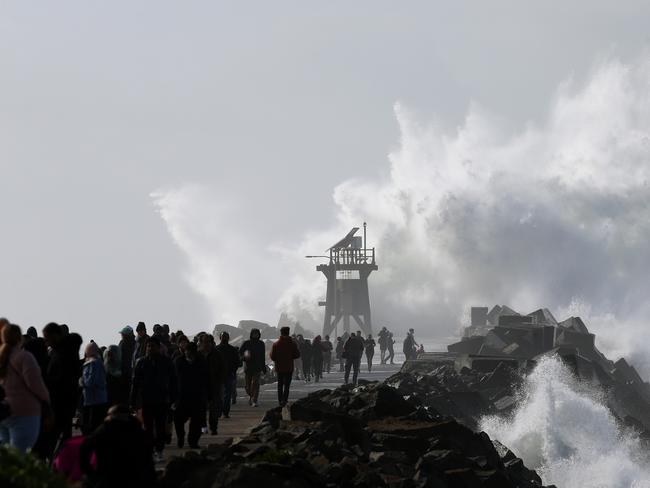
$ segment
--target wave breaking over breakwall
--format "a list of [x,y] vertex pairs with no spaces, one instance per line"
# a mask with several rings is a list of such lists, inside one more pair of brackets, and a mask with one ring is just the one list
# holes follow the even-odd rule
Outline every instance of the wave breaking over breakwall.
[[632,435],[621,430],[615,419],[605,405],[582,384],[578,383],[558,358],[548,357],[541,360],[526,381],[521,393],[523,397],[511,418],[483,417],[480,427],[492,438],[504,443],[532,469],[536,469],[546,484],[552,483],[560,487],[603,488],[650,488],[650,466],[641,457],[642,449],[638,440]]

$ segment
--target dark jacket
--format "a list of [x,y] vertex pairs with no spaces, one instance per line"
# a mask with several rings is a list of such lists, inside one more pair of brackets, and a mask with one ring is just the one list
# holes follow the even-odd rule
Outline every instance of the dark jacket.
[[351,335],[349,339],[346,342],[343,349],[344,351],[344,357],[347,359],[358,359],[362,357],[364,350],[364,343],[362,339],[356,335]]
[[54,411],[60,414],[67,415],[70,409],[73,413],[79,397],[79,379],[81,375],[81,362],[77,354],[69,343],[67,335],[58,346],[53,347],[51,351],[46,373],[44,377],[46,385],[50,393],[51,400]]
[[[152,460],[152,447],[147,435],[136,418],[128,416],[129,418],[113,419],[106,421],[84,440],[80,448],[80,469],[89,479],[89,485],[95,487],[146,488],[154,485],[155,477],[154,466]],[[91,455],[96,454],[97,465],[95,471],[91,465]]]
[[43,338],[38,337],[36,338],[30,338],[24,342],[23,349],[31,353],[35,358],[41,370],[42,377],[46,376],[49,358],[48,353],[47,346]]
[[275,364],[275,371],[281,373],[292,373],[294,370],[294,360],[300,357],[300,352],[294,340],[288,336],[282,336],[273,344],[270,356],[271,360],[273,360]]
[[236,375],[237,369],[241,366],[241,362],[239,354],[239,350],[235,347],[228,344],[221,343],[216,346],[217,351],[221,354],[223,362],[224,368],[224,377],[227,378]]
[[180,357],[175,360],[175,365],[178,382],[178,390],[177,403],[179,404],[192,406],[207,401],[209,393],[209,390],[207,365],[203,357],[199,354],[191,363],[185,356]]
[[140,359],[136,364],[134,370],[130,401],[131,405],[162,405],[172,403],[177,399],[177,380],[174,366],[170,358],[162,355],[155,356],[146,356]]
[[225,381],[225,371],[224,360],[220,352],[213,346],[210,351],[203,356],[205,360],[207,369],[208,381],[209,398],[214,399],[219,393],[221,386]]
[[136,346],[135,337],[131,334],[125,334],[118,344],[120,351],[122,376],[130,382],[132,377],[133,365],[134,363],[133,358]]
[[[266,367],[265,356],[265,345],[263,341],[259,339],[249,339],[243,343],[239,350],[240,357],[244,364],[245,372],[251,374],[255,374],[265,372]],[[246,360],[245,355],[246,351],[249,351],[250,355],[249,359]]]
[[145,357],[146,353],[146,348],[149,338],[148,334],[141,337],[139,336],[135,338],[135,347],[133,355],[132,363],[135,367],[135,365],[139,359]]

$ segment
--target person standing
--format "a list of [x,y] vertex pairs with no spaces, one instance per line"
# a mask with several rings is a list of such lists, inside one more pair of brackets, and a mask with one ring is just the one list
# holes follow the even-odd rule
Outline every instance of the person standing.
[[322,378],[323,362],[323,348],[320,334],[319,336],[318,334],[314,339],[311,350],[312,356],[312,361],[314,377],[315,382],[319,382]]
[[365,352],[368,368],[368,372],[370,372],[372,368],[372,362],[374,355],[376,344],[370,333],[367,338],[364,342]]
[[[135,339],[135,347],[133,357],[133,365],[135,365],[138,360],[146,355],[146,349],[147,343],[150,338],[147,333],[146,324],[143,322],[139,322],[136,328],[136,332],[137,336]],[[158,350],[161,351],[160,342],[159,344]]]
[[134,367],[133,381],[130,398],[130,403],[133,409],[141,408],[144,427],[154,446],[156,460],[162,461],[166,435],[166,422],[170,406],[177,399],[177,381],[174,366],[171,359],[160,354],[160,343],[155,337],[147,341],[146,355],[138,360]]
[[337,337],[336,340],[336,349],[335,347],[336,359],[338,360],[339,366],[339,371],[342,372],[344,371],[344,364],[343,351],[344,343],[341,337]]
[[289,335],[290,331],[289,327],[282,327],[280,330],[280,338],[273,344],[270,355],[270,359],[274,362],[275,370],[277,375],[278,395],[278,399],[279,405],[283,407],[287,405],[292,377],[293,375],[294,361],[300,357],[300,352],[296,343]]
[[301,359],[302,359],[302,367],[304,380],[307,382],[311,382],[312,358],[312,345],[308,339],[303,339],[301,343],[299,343]]
[[331,371],[331,365],[333,346],[330,340],[329,335],[326,335],[324,341],[322,341],[323,357],[323,370],[327,371],[328,375]]
[[128,396],[127,381],[122,372],[122,363],[120,353],[120,348],[116,345],[110,345],[104,352],[103,357],[106,374],[107,403],[109,407],[113,405],[128,403]]
[[386,355],[388,343],[388,330],[384,325],[378,334],[378,341],[380,348],[380,364],[385,364],[386,360]]
[[63,327],[55,323],[48,323],[43,330],[43,337],[50,350],[50,355],[47,370],[44,376],[45,383],[50,393],[54,425],[49,432],[43,432],[43,437],[39,441],[39,450],[42,457],[50,458],[60,437],[67,440],[72,434],[72,421],[79,401],[79,379],[81,375],[81,364],[79,357],[80,335],[66,333]]
[[[304,379],[300,375],[303,370],[302,361],[303,361],[302,357],[298,357],[294,362],[295,380]],[[293,339],[297,346],[302,353],[304,339],[302,335],[299,334],[297,335],[294,334]]]
[[212,436],[218,434],[218,421],[222,406],[223,389],[225,380],[224,371],[224,361],[220,353],[216,348],[213,335],[209,334],[205,334],[201,337],[200,344],[200,351],[205,359],[206,363],[208,378],[208,425]]
[[364,351],[364,343],[361,335],[361,331],[358,331],[356,335],[352,334],[344,345],[343,356],[346,360],[345,367],[345,374],[344,383],[347,384],[349,383],[350,370],[353,369],[353,378],[352,383],[356,386],[358,377],[361,359]]
[[120,352],[121,369],[123,378],[124,378],[126,391],[129,392],[131,388],[132,375],[134,362],[133,358],[136,346],[136,342],[133,330],[130,326],[126,325],[120,332],[121,338],[118,345]]
[[85,350],[85,357],[82,369],[82,374],[79,380],[79,385],[82,389],[83,402],[82,415],[82,423],[81,430],[83,435],[87,435],[94,431],[102,422],[106,414],[107,408],[107,397],[106,374],[100,351],[96,343],[91,341],[87,346]]
[[233,394],[235,394],[235,389],[237,377],[237,370],[241,365],[239,356],[239,352],[237,348],[229,344],[229,333],[224,331],[220,335],[220,343],[216,348],[222,356],[224,363],[224,382],[223,395],[221,403],[221,410],[220,414],[225,418],[229,418],[229,415],[232,403]]
[[185,440],[185,424],[189,419],[189,429],[187,438],[189,447],[193,449],[199,449],[198,443],[202,432],[202,427],[205,420],[209,389],[207,367],[205,361],[198,351],[195,343],[189,343],[184,356],[178,357],[175,361],[176,374],[178,379],[178,392],[177,399],[173,407],[174,413],[174,422],[177,439],[177,447],[183,448]]
[[249,398],[249,404],[257,408],[258,402],[261,375],[266,372],[265,353],[265,347],[264,342],[260,340],[261,334],[259,329],[253,328],[250,332],[249,340],[245,341],[242,345],[239,350],[240,359],[243,360],[245,375],[245,390]]
[[41,424],[42,407],[50,403],[50,397],[42,377],[39,365],[32,354],[21,349],[22,332],[19,326],[12,324],[3,326],[0,336],[0,383],[5,393],[5,398],[10,410],[10,416],[0,422],[0,444],[12,446],[23,452],[30,450],[35,444],[38,438]]

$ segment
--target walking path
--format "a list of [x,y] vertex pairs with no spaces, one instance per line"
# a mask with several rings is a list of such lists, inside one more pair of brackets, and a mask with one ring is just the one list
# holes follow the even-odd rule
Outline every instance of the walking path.
[[[228,438],[237,438],[245,435],[262,420],[266,411],[277,406],[277,383],[272,383],[260,386],[259,407],[248,406],[248,398],[242,388],[238,388],[237,403],[232,406],[229,419],[220,418],[219,423],[219,433],[215,436],[207,434],[202,435],[199,444],[203,446],[221,442]],[[290,403],[315,391],[323,389],[335,389],[343,384],[344,374],[336,370],[329,374],[325,373],[323,379],[319,382],[299,380],[292,380],[290,394]],[[368,372],[366,366],[362,364],[362,369],[358,379],[373,381],[382,381],[398,371],[402,365],[373,365],[373,372]],[[189,448],[180,449],[176,447],[175,435],[172,443],[164,449],[166,459],[172,456],[182,456]]]

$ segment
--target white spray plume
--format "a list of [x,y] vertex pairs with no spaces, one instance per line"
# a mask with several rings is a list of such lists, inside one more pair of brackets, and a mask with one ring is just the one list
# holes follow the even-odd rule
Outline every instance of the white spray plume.
[[560,487],[602,488],[650,488],[650,469],[643,458],[643,450],[638,440],[631,435],[620,431],[614,418],[598,397],[585,390],[586,386],[577,383],[558,358],[548,357],[540,361],[524,385],[524,396],[512,418],[487,417],[482,420],[481,427],[492,438],[498,440],[523,459],[527,467],[537,470],[545,484],[554,484]]
[[[596,67],[582,87],[569,82],[561,85],[544,119],[514,134],[503,130],[497,119],[473,104],[463,124],[451,133],[437,125],[421,125],[401,103],[394,108],[401,133],[400,144],[389,156],[390,170],[387,177],[346,180],[333,190],[337,222],[332,228],[309,231],[298,245],[280,245],[278,236],[269,237],[265,250],[279,259],[253,260],[249,268],[256,277],[255,292],[229,283],[230,257],[209,224],[225,202],[194,186],[156,192],[154,199],[175,241],[188,256],[190,284],[211,302],[215,315],[227,309],[238,317],[287,311],[301,317],[310,316],[317,328],[323,314],[316,304],[324,295],[324,282],[302,256],[320,252],[353,227],[368,221],[369,243],[377,248],[379,271],[371,276],[370,283],[375,326],[387,325],[402,330],[413,325],[421,336],[445,337],[457,331],[459,319],[470,305],[508,304],[525,313],[546,305],[560,317],[577,302],[587,306],[599,324],[588,324],[607,341],[597,344],[606,351],[643,357],[649,342],[627,339],[644,328],[649,315],[650,231],[650,62],[645,59],[631,65],[609,60]],[[231,230],[245,242],[246,230],[234,217]]]

